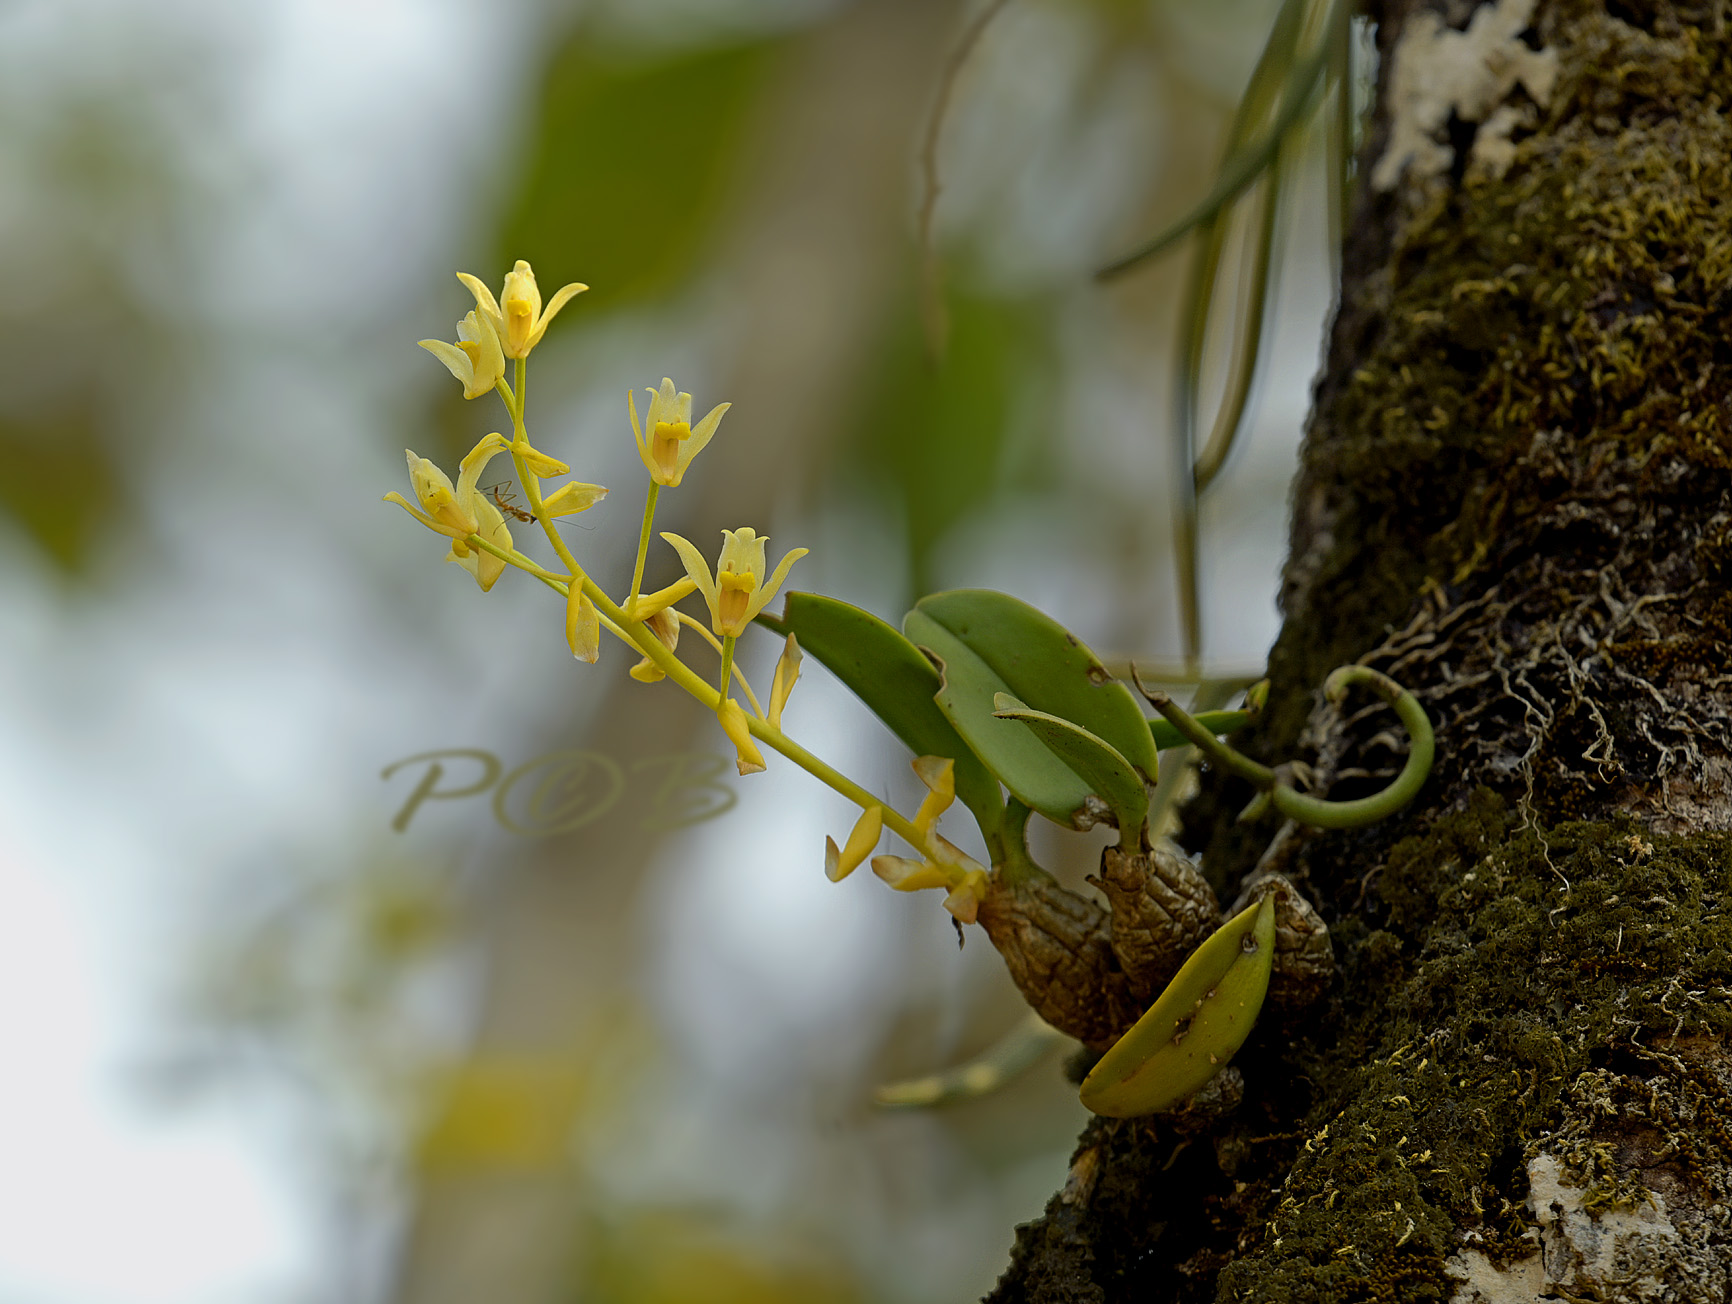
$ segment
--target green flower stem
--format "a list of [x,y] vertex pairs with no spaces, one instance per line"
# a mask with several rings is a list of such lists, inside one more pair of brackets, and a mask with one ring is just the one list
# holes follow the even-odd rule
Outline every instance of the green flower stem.
[[[910,821],[889,807],[885,802],[834,769],[763,719],[747,716],[749,733],[865,810],[873,806],[882,807],[884,824],[924,856],[927,842]],[[719,710],[722,700],[720,693],[669,650],[643,622],[628,617],[588,576],[582,577],[583,588],[599,611],[627,634],[638,649],[661,669],[668,678],[712,711]]]
[[1265,789],[1274,786],[1278,779],[1275,771],[1248,758],[1219,740],[1205,725],[1176,704],[1167,693],[1144,689],[1138,684],[1144,696],[1178,731],[1185,739],[1222,767]]
[[725,697],[728,683],[733,668],[734,652],[736,637],[732,635],[723,636],[721,652],[721,669],[719,679],[720,692]]
[[1390,677],[1365,666],[1347,666],[1333,671],[1325,685],[1325,695],[1332,701],[1339,701],[1353,684],[1366,684],[1394,708],[1410,737],[1410,752],[1401,773],[1383,790],[1366,798],[1332,802],[1300,794],[1284,784],[1276,786],[1271,794],[1274,806],[1281,814],[1318,827],[1338,829],[1357,827],[1375,822],[1401,809],[1416,796],[1429,774],[1435,755],[1435,738],[1427,715],[1417,700]]
[[1346,666],[1333,672],[1325,684],[1325,696],[1339,702],[1353,684],[1367,684],[1394,708],[1411,739],[1409,755],[1400,774],[1383,790],[1368,797],[1344,801],[1329,801],[1296,792],[1281,773],[1254,762],[1216,738],[1201,722],[1176,705],[1166,694],[1143,689],[1144,695],[1181,734],[1218,764],[1255,784],[1260,790],[1241,818],[1255,818],[1271,805],[1284,816],[1318,827],[1336,829],[1360,827],[1381,820],[1403,808],[1419,791],[1430,772],[1435,753],[1434,733],[1422,705],[1393,679],[1366,666]]
[[641,590],[642,577],[644,572],[654,516],[660,485],[652,480],[647,494],[640,537],[629,596],[623,610],[634,613]]
[[[720,656],[722,652],[722,643],[703,623],[675,609],[675,615],[683,625],[698,633]],[[756,714],[761,718],[765,714],[749,683],[737,663],[732,670],[733,681],[747,698]]]
[[541,525],[556,554],[573,575],[582,574],[583,570],[571,552],[546,511],[538,476],[530,470],[522,451],[528,444],[524,415],[526,403],[526,358],[515,358],[515,401],[510,400],[511,390],[500,381],[501,392],[509,397],[507,403],[513,422],[514,438],[509,450],[532,513]]

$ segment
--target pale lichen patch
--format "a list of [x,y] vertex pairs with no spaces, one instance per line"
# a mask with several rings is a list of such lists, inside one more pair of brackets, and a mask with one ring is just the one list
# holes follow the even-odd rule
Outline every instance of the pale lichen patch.
[[[1446,1260],[1446,1270],[1459,1282],[1450,1304],[1527,1304],[1555,1298],[1657,1300],[1679,1298],[1680,1269],[1692,1264],[1702,1267],[1703,1245],[1688,1244],[1667,1214],[1664,1197],[1651,1191],[1647,1200],[1632,1206],[1597,1207],[1587,1189],[1571,1183],[1557,1157],[1541,1151],[1527,1165],[1530,1189],[1527,1205],[1537,1227],[1540,1248],[1534,1253],[1499,1266],[1478,1250],[1467,1248]],[[1695,1284],[1707,1285],[1692,1268],[1684,1274]],[[1717,1285],[1724,1287],[1723,1270]]]
[[[1426,10],[1412,15],[1394,51],[1388,97],[1390,129],[1388,143],[1370,178],[1379,191],[1392,190],[1407,169],[1417,179],[1447,172],[1455,161],[1454,150],[1441,138],[1451,114],[1469,123],[1488,123],[1519,83],[1536,105],[1547,106],[1558,78],[1558,59],[1555,50],[1530,50],[1519,37],[1532,21],[1536,0],[1499,0],[1476,10],[1465,33],[1450,29],[1439,15]],[[1483,157],[1476,144],[1475,161],[1501,177],[1512,155],[1508,135],[1519,119],[1508,114],[1497,117]]]

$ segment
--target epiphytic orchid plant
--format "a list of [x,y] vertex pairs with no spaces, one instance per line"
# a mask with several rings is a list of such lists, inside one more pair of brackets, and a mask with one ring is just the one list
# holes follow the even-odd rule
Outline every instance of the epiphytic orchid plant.
[[[817,594],[789,592],[779,618],[765,612],[805,549],[789,550],[771,571],[764,538],[749,526],[727,531],[714,568],[693,542],[665,533],[688,577],[651,594],[641,591],[659,491],[678,487],[729,408],[721,403],[693,426],[691,398],[664,378],[640,422],[635,396],[627,398],[631,426],[649,481],[630,589],[616,602],[590,578],[553,522],[599,504],[608,490],[575,480],[549,487],[570,468],[530,444],[525,413],[527,359],[560,309],[586,287],[568,284],[544,307],[530,265],[519,260],[497,299],[477,277],[459,274],[477,304],[457,327],[458,342],[422,341],[474,398],[496,391],[510,416],[513,435],[489,434],[462,460],[456,484],[429,460],[407,453],[414,500],[386,495],[449,542],[449,555],[489,591],[508,567],[524,571],[564,599],[566,639],[576,659],[596,663],[604,630],[641,658],[629,672],[642,682],[668,681],[714,711],[744,776],[766,768],[761,743],[848,798],[862,813],[842,845],[827,839],[824,871],[837,882],[870,858],[875,874],[900,892],[938,888],[957,925],[981,925],[1031,1005],[1045,1022],[1103,1054],[1081,1089],[1089,1108],[1115,1117],[1168,1111],[1215,1084],[1267,1001],[1281,1011],[1313,1000],[1334,974],[1327,930],[1291,884],[1276,874],[1254,881],[1228,915],[1191,861],[1150,833],[1160,750],[1191,745],[1259,790],[1250,814],[1271,806],[1291,820],[1332,828],[1368,823],[1396,811],[1415,796],[1430,769],[1433,735],[1421,706],[1385,675],[1357,665],[1335,672],[1325,690],[1333,698],[1362,683],[1392,704],[1412,740],[1404,769],[1380,794],[1334,803],[1298,791],[1292,767],[1266,768],[1220,740],[1252,719],[1262,700],[1253,687],[1243,709],[1189,714],[1164,694],[1144,691],[1158,718],[1074,635],[1036,609],[1004,593],[966,589],[923,597],[897,629],[863,609]],[[781,726],[803,649],[841,679],[914,752],[913,768],[928,792],[912,818],[896,811],[793,739]],[[1119,840],[1102,850],[1099,886],[1107,906],[1063,889],[1029,854],[1025,830],[1035,814],[1070,830],[1112,825]],[[557,561],[549,569],[518,548],[498,504],[477,486],[482,470],[497,455],[509,454],[529,507]],[[765,709],[735,662],[735,643],[755,622],[784,640]],[[939,833],[939,820],[958,798],[979,826],[990,864],[982,865]],[[691,628],[719,659],[713,677],[691,667],[680,648],[681,628]],[[694,593],[703,599],[707,621],[678,609]],[[911,854],[874,854],[888,832]]]

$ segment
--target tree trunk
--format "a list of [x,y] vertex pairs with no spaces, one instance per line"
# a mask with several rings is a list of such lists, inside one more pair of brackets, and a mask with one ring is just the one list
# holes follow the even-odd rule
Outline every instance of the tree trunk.
[[1081,1138],[1067,1186],[1019,1239],[992,1301],[1732,1300],[1731,923],[1722,904],[1732,886],[1732,685],[1727,571],[1732,562],[1732,343],[1732,137],[1721,102],[1732,75],[1726,0],[1501,0],[1495,5],[1388,2],[1376,12],[1383,71],[1347,249],[1342,294],[1302,459],[1270,704],[1250,750],[1270,762],[1305,756],[1331,797],[1362,796],[1399,765],[1393,717],[1367,700],[1323,705],[1315,692],[1330,667],[1363,660],[1417,692],[1438,727],[1438,765],[1418,800],[1398,817],[1362,831],[1317,834],[1230,822],[1250,792],[1211,774],[1186,826],[1224,900],[1260,857],[1291,875],[1329,921],[1339,971],[1327,1001],[1286,1022],[1267,1016],[1235,1060],[1246,1086],[1234,1112],[1183,1131],[1167,1119],[1093,1122]]

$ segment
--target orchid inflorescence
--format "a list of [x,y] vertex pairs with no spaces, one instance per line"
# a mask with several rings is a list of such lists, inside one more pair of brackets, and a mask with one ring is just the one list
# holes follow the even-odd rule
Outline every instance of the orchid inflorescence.
[[[612,600],[580,565],[554,522],[602,502],[607,489],[574,480],[543,490],[571,469],[531,444],[525,422],[526,362],[559,310],[586,287],[567,284],[544,306],[530,266],[519,260],[497,299],[477,277],[460,274],[476,305],[457,326],[457,342],[421,341],[461,383],[467,400],[497,391],[511,420],[512,437],[491,432],[462,459],[455,485],[433,462],[407,452],[414,501],[386,495],[449,542],[449,555],[489,591],[509,566],[525,571],[564,598],[566,643],[579,661],[597,662],[604,630],[639,655],[629,674],[645,684],[669,680],[714,712],[743,776],[766,769],[762,743],[852,800],[862,812],[843,845],[826,838],[825,873],[836,882],[864,863],[897,891],[938,888],[957,925],[979,923],[1035,1011],[1051,1025],[1105,1054],[1082,1087],[1082,1102],[1099,1113],[1122,1116],[1173,1109],[1208,1085],[1247,1036],[1267,993],[1277,1008],[1293,1009],[1318,998],[1334,970],[1327,928],[1290,882],[1272,872],[1247,885],[1229,914],[1197,867],[1159,838],[1159,751],[1188,746],[1258,790],[1246,818],[1270,811],[1319,828],[1354,828],[1394,814],[1421,789],[1433,759],[1431,727],[1419,702],[1385,674],[1358,664],[1331,675],[1324,692],[1335,701],[1357,684],[1392,706],[1412,742],[1401,773],[1374,795],[1336,801],[1299,791],[1296,765],[1269,767],[1238,752],[1222,739],[1256,717],[1267,685],[1248,691],[1244,710],[1189,713],[1130,674],[1161,718],[1154,719],[1084,643],[1053,619],[1009,594],[967,589],[923,596],[897,629],[860,608],[814,593],[788,593],[779,618],[765,611],[806,549],[790,549],[771,570],[766,539],[750,526],[726,531],[714,567],[691,540],[664,532],[687,575],[651,593],[642,587],[660,491],[679,487],[730,408],[720,403],[694,424],[691,397],[664,378],[640,419],[635,394],[627,395],[632,434],[649,479],[632,578],[623,600]],[[911,820],[792,740],[782,723],[805,651],[830,670],[909,747],[926,796]],[[1113,825],[1119,841],[1101,849],[1102,906],[1063,887],[1033,860],[1025,832],[1033,814],[1071,831]],[[509,454],[529,505],[512,516],[539,524],[559,563],[549,570],[519,551],[497,501],[477,485],[488,462]],[[765,709],[735,662],[735,642],[756,622],[785,637]],[[959,800],[978,824],[990,869],[938,833],[939,819]],[[720,659],[714,680],[697,673],[681,655],[681,629],[691,629]],[[873,855],[887,830],[904,839],[915,855]],[[678,609],[694,593],[705,603],[707,622]]]
[[[549,489],[543,483],[569,474],[570,467],[531,445],[525,419],[526,363],[557,313],[587,286],[575,283],[562,287],[544,306],[531,265],[519,259],[497,298],[479,278],[459,272],[476,305],[456,326],[457,341],[421,340],[462,385],[465,400],[497,392],[511,421],[512,434],[489,433],[462,459],[456,484],[433,462],[407,450],[413,502],[396,492],[385,496],[449,542],[448,559],[464,567],[487,592],[510,566],[526,572],[564,598],[566,640],[576,659],[596,663],[604,629],[641,656],[628,673],[640,682],[672,681],[712,710],[733,747],[741,776],[766,769],[760,741],[857,803],[863,812],[843,850],[828,839],[827,873],[838,880],[870,856],[887,827],[907,841],[920,858],[876,856],[875,872],[899,890],[945,887],[945,905],[960,922],[973,922],[985,890],[986,870],[936,833],[937,818],[955,797],[949,758],[918,757],[914,769],[930,792],[914,820],[905,818],[792,740],[782,729],[782,714],[799,673],[801,650],[794,634],[787,634],[765,710],[735,662],[735,643],[777,593],[806,548],[789,550],[771,571],[764,537],[750,527],[727,531],[713,570],[699,547],[676,534],[662,533],[687,571],[685,578],[651,593],[642,589],[658,495],[663,488],[678,488],[697,456],[711,443],[730,404],[719,404],[693,424],[691,394],[677,391],[671,378],[646,391],[647,407],[640,421],[635,391],[627,394],[633,438],[650,479],[630,590],[615,603],[587,573],[555,526],[555,518],[588,510],[607,497],[607,488],[574,481]],[[509,454],[533,520],[540,525],[560,564],[545,569],[518,548],[498,503],[477,485],[490,459]],[[692,630],[720,656],[720,670],[713,682],[692,669],[679,653],[682,626]],[[707,607],[707,623],[679,610],[677,604],[696,592]],[[749,713],[732,694],[735,687],[752,706]]]

